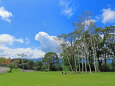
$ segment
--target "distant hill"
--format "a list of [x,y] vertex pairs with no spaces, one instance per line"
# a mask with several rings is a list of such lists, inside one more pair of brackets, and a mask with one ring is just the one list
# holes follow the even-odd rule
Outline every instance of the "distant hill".
[[[42,61],[42,58],[30,59],[28,57],[28,60],[33,60],[34,62],[38,61]],[[60,63],[62,63],[62,59],[60,58],[59,57]]]
[[31,59],[28,58],[28,60],[33,60],[34,62],[38,61],[42,61],[42,58],[38,58],[34,59],[35,58]]
[[[29,60],[33,60],[34,62],[38,61],[42,61],[42,58],[38,58],[34,59],[35,58],[31,59],[33,58],[26,58]],[[107,63],[112,63],[112,61],[113,60],[109,59],[108,58]],[[60,62],[61,64],[62,62],[62,58],[59,58]],[[85,63],[85,60],[84,61]],[[104,60],[103,61],[104,63]]]

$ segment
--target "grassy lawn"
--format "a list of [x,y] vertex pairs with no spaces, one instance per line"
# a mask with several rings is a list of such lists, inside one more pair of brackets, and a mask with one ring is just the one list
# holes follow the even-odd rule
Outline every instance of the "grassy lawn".
[[69,73],[66,75],[62,75],[61,72],[23,72],[15,71],[12,73],[8,73],[0,74],[0,86],[115,86],[115,71],[114,73],[112,72],[100,73],[96,73],[88,74],[90,73],[80,74],[73,74]]

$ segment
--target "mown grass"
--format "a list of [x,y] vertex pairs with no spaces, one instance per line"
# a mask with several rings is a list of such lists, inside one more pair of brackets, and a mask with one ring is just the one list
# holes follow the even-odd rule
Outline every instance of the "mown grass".
[[25,72],[13,71],[13,73],[8,73],[0,74],[0,86],[115,86],[115,74],[114,72],[110,72],[96,73],[88,74],[90,73],[76,74],[67,73],[67,75],[62,75],[61,72]]

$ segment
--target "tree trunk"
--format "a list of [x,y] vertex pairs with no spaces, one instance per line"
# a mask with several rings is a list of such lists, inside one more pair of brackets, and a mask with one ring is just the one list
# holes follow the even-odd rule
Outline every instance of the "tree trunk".
[[86,56],[87,58],[86,53],[87,47],[86,49],[86,45],[85,41],[86,43],[85,34],[84,36],[84,50],[85,62],[85,72],[87,72],[87,62],[86,64],[87,59]]
[[69,59],[67,55],[67,57],[68,61],[72,72],[73,74],[73,69]]
[[76,73],[77,72],[77,68],[76,59],[74,55],[73,54],[74,58],[75,68]]
[[85,55],[88,63],[90,74],[91,72],[91,68],[90,63],[88,58],[89,56],[87,45],[86,47],[85,45],[86,51]]
[[23,73],[24,71],[24,64],[23,59],[22,57],[22,61]]
[[84,51],[83,46],[82,44],[82,72],[84,72],[84,64],[83,59],[84,61],[83,55],[84,57],[84,53],[83,49]]
[[85,72],[87,72],[87,68],[86,59],[86,55],[85,57]]
[[9,72],[12,72],[13,67],[12,69],[11,67]]
[[100,61],[98,56],[97,59],[99,67],[99,71],[103,70],[102,69],[101,64],[102,64],[102,60],[101,59]]
[[[96,56],[94,46],[95,48],[95,41],[93,45],[92,41],[93,41],[91,37],[91,42],[93,53],[94,66],[95,72],[97,72],[96,65],[96,57],[95,59]],[[93,38],[94,40],[94,37]]]
[[50,64],[48,62],[48,72],[50,69]]
[[91,68],[89,60],[88,61],[88,62],[90,73],[91,75]]
[[106,56],[106,52],[105,50],[104,62],[104,68],[106,72],[107,62]]
[[62,58],[62,63],[63,67],[62,65],[63,69],[63,73],[64,71],[64,58]]
[[84,67],[83,60],[83,55],[82,57],[82,73],[84,71]]
[[[95,52],[94,53],[94,66],[95,72],[97,72],[96,63]],[[94,52],[94,49],[93,50]]]
[[79,67],[79,73],[81,69],[80,66],[80,59],[78,55],[78,59]]
[[88,52],[87,55],[87,59],[90,72],[91,75],[91,66],[88,58],[89,56]]

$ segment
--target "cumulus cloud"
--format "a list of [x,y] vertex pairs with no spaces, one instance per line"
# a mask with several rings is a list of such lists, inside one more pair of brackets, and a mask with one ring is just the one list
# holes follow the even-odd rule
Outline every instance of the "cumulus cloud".
[[42,50],[45,52],[57,52],[57,50],[58,52],[57,47],[59,47],[59,41],[58,41],[56,36],[49,36],[47,33],[43,32],[39,32],[37,35],[36,33],[35,40],[40,41]]
[[14,41],[15,43],[16,41],[21,43],[25,42],[20,38],[21,39],[16,39],[16,38],[8,34],[0,34],[0,45],[7,45],[5,44],[12,45]]
[[17,54],[22,54],[23,53],[27,55],[27,58],[39,58],[43,57],[45,53],[43,51],[36,48],[17,48],[13,49],[6,46],[9,45],[13,45],[14,42],[24,43],[24,41],[20,38],[21,39],[16,39],[16,38],[8,34],[1,34],[0,37],[0,56],[4,56],[6,58],[10,58],[8,57],[13,58],[18,58]]
[[115,10],[111,10],[111,8],[107,8],[109,9],[103,9],[102,12],[103,12],[102,15],[102,23],[105,23],[103,24],[108,23],[115,23]]
[[17,54],[19,54],[23,53],[27,55],[26,59],[27,58],[39,58],[44,57],[45,53],[50,52],[57,52],[58,54],[58,49],[56,48],[61,46],[59,46],[61,42],[61,41],[56,39],[59,39],[55,36],[49,36],[47,33],[43,32],[39,32],[37,35],[36,33],[35,40],[39,41],[41,45],[40,48],[41,49],[35,48],[12,48],[8,47],[8,45],[12,45],[12,47],[14,42],[25,43],[26,45],[26,42],[28,42],[29,38],[28,40],[27,36],[25,40],[27,41],[25,41],[24,42],[21,38],[19,39],[15,38],[15,37],[8,34],[1,34],[0,37],[0,56],[4,56],[6,58],[10,58],[8,57],[13,58],[18,58]]
[[71,17],[74,13],[76,6],[77,6],[75,1],[73,0],[60,0],[59,3],[59,4],[62,8],[62,13],[66,16]]
[[8,57],[13,58],[21,58],[17,56],[17,54],[21,54],[23,53],[28,56],[25,58],[40,58],[44,56],[46,54],[44,52],[36,48],[32,49],[33,48],[20,48],[12,49],[5,46],[0,46],[0,56],[4,56],[6,58],[10,58]]
[[1,34],[0,37],[0,45],[4,45],[7,44],[12,45],[13,41],[14,38],[12,38],[14,37],[8,34]]
[[9,19],[12,15],[12,13],[6,10],[4,7],[0,7],[0,15],[1,19],[7,21],[7,22],[11,22],[11,20]]

